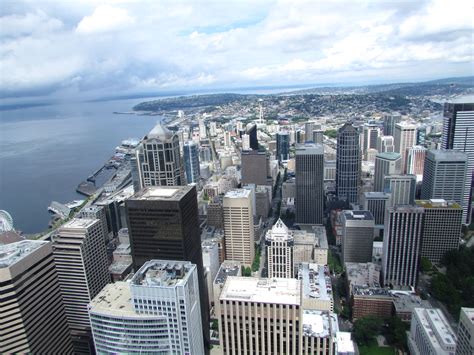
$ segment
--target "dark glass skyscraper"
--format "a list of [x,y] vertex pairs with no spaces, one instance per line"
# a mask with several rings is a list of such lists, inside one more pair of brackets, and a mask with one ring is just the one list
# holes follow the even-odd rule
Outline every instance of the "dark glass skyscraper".
[[336,173],[336,192],[338,199],[347,201],[350,203],[357,203],[358,199],[360,179],[361,179],[361,153],[359,139],[359,131],[350,123],[346,123],[338,130],[337,137]]
[[131,248],[134,269],[137,270],[146,262],[153,259],[190,261],[197,265],[198,271],[204,338],[207,343],[209,339],[209,316],[207,288],[205,284],[197,203],[196,188],[189,186],[182,186],[166,187],[146,187],[126,201],[126,206]]
[[193,141],[189,141],[184,144],[183,148],[184,154],[184,160],[187,182],[188,183],[197,183],[200,177],[199,154],[199,148],[197,144]]
[[324,149],[322,144],[313,144],[309,143],[302,145],[298,145],[296,149],[296,167],[295,171],[296,175],[296,222],[303,224],[323,224],[324,196]]
[[246,133],[248,135],[249,135],[250,148],[253,150],[258,150],[259,148],[258,144],[257,131],[257,126],[255,124],[247,126]]
[[277,158],[279,162],[286,160],[289,160],[289,143],[290,141],[288,132],[282,131],[277,133],[276,138],[276,142]]

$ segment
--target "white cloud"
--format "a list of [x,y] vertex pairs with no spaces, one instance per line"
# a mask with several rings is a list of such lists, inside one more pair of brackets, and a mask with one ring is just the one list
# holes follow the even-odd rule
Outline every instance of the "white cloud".
[[133,23],[134,19],[128,15],[127,10],[107,5],[99,5],[94,11],[92,15],[84,17],[77,26],[76,31],[78,33],[90,34],[100,32],[105,32],[123,28]]

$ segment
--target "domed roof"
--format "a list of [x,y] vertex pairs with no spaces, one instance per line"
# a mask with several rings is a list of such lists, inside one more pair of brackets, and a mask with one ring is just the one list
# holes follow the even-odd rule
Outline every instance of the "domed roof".
[[162,140],[171,139],[174,135],[171,131],[166,128],[167,127],[160,122],[149,132],[149,134],[144,138],[147,139],[151,139],[153,138]]

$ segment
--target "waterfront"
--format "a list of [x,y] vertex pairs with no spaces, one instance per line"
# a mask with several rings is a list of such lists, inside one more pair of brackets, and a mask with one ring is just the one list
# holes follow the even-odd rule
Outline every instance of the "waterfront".
[[13,217],[15,228],[27,233],[41,232],[46,229],[51,216],[46,209],[53,200],[64,203],[85,197],[75,192],[77,185],[108,160],[122,140],[129,138],[140,138],[148,132],[161,117],[157,116],[115,115],[113,111],[130,111],[132,107],[144,99],[60,104],[55,105],[0,111],[0,208],[8,211]]

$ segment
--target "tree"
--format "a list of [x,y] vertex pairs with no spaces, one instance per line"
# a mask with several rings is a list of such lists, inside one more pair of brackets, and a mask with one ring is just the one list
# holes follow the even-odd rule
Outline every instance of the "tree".
[[425,257],[421,257],[420,263],[421,271],[426,273],[432,270],[432,264],[429,259]]
[[387,320],[387,330],[385,334],[387,341],[391,344],[398,348],[405,350],[407,349],[407,339],[406,332],[410,326],[404,323],[399,317],[395,316],[391,317]]
[[372,316],[366,316],[368,317],[363,317],[356,320],[354,324],[354,334],[356,342],[360,345],[365,345],[370,343],[377,334],[379,334],[383,323],[382,319]]
[[246,267],[242,266],[242,276],[246,277],[250,277],[252,272],[251,268],[250,267]]

